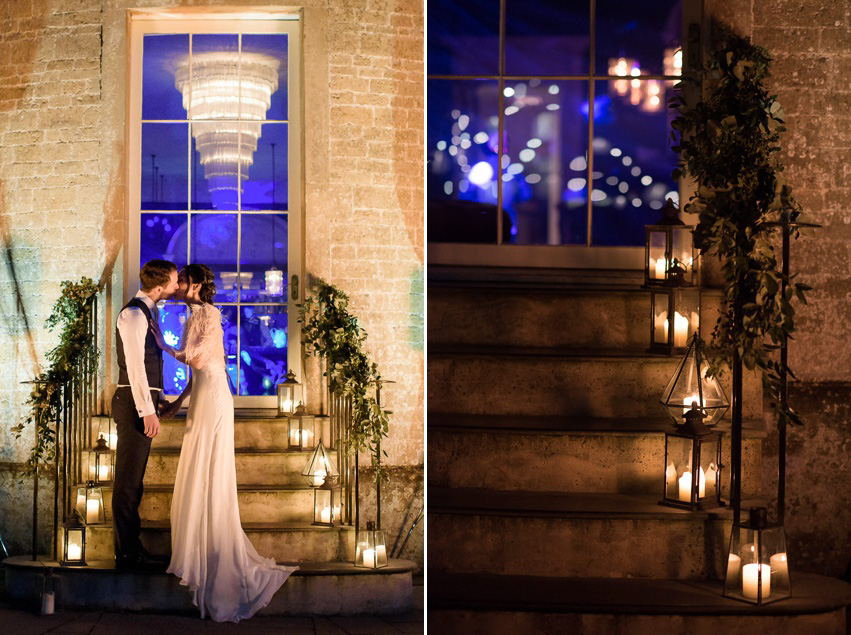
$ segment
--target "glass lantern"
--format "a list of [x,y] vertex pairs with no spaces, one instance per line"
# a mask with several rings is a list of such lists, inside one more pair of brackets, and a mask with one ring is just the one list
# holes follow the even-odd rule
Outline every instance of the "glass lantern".
[[294,373],[290,369],[287,373],[285,380],[277,384],[277,399],[278,417],[286,417],[294,414],[298,405],[302,400],[302,385],[297,381]]
[[93,481],[89,481],[85,487],[79,487],[77,493],[76,510],[86,525],[102,524],[106,522],[106,516],[104,507],[103,490]]
[[341,498],[341,488],[334,485],[327,479],[319,486],[314,489],[314,514],[313,525],[332,527],[341,524],[341,513],[342,509]]
[[65,566],[86,566],[85,555],[85,527],[74,515],[66,522],[62,524],[63,540],[62,557],[60,561],[60,565]]
[[685,414],[695,404],[703,411],[705,425],[713,427],[729,408],[729,402],[717,378],[706,376],[707,363],[697,346],[697,336],[693,336],[686,352],[664,391],[660,401],[676,426],[680,424]]
[[307,414],[303,405],[299,405],[296,409],[295,413],[288,418],[288,449],[301,451],[314,448],[316,443],[315,425],[315,416]]
[[734,524],[732,528],[723,595],[735,599],[759,605],[774,602],[791,596],[791,590],[784,531],[783,526],[769,523],[766,509],[761,507],[750,508],[749,516],[746,521]]
[[357,533],[355,560],[354,564],[358,567],[373,568],[382,568],[388,565],[386,550],[386,545],[383,531],[375,529],[375,523],[372,521],[368,521],[366,530],[359,530]]
[[695,287],[660,287],[651,289],[650,347],[647,352],[671,355],[685,352],[691,337],[699,332],[700,322],[700,289]]
[[302,475],[310,486],[315,487],[321,487],[326,481],[333,484],[337,482],[339,476],[338,472],[330,460],[321,439],[302,473]]
[[97,433],[98,437],[102,436],[106,439],[108,447],[113,451],[117,450],[117,432],[114,420],[111,416],[102,416],[96,417],[97,421]]
[[695,406],[685,414],[685,423],[673,432],[665,432],[664,494],[660,504],[694,511],[700,509],[714,508],[722,505],[720,495],[721,473],[721,433],[710,430],[703,422],[703,413]]
[[110,448],[106,437],[100,433],[94,448],[88,452],[89,458],[89,479],[100,485],[111,483],[114,477],[115,451]]
[[694,246],[693,233],[695,226],[684,224],[679,218],[677,209],[670,197],[662,211],[662,218],[654,225],[645,226],[646,235],[645,246],[645,285],[650,286],[664,285],[693,286],[698,285],[698,253]]

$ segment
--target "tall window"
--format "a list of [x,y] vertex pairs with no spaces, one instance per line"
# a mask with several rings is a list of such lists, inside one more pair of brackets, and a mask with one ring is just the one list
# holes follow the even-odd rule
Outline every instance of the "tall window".
[[[214,301],[223,314],[228,373],[232,389],[243,405],[266,405],[291,363],[298,363],[298,347],[290,347],[295,322],[288,314],[297,286],[289,284],[300,272],[300,180],[298,114],[298,19],[242,19],[237,13],[218,19],[161,20],[145,13],[132,21],[129,138],[131,252],[128,264],[132,284],[141,264],[153,258],[165,258],[178,264],[201,263],[213,269],[217,291]],[[169,302],[160,310],[162,331],[171,344],[176,344],[186,318],[185,305]],[[189,370],[166,355],[164,377],[166,394],[176,394],[185,387]]]
[[[667,197],[678,200],[678,183],[670,176],[678,158],[670,149],[668,97],[682,70],[683,0],[651,0],[642,3],[619,0],[541,0],[534,2],[519,0],[432,0],[428,7],[428,72],[427,177],[429,242],[434,243],[469,243],[500,248],[497,263],[511,258],[512,247],[638,247],[644,243],[644,225],[656,220]],[[479,249],[460,250],[444,245],[456,253],[486,253]]]

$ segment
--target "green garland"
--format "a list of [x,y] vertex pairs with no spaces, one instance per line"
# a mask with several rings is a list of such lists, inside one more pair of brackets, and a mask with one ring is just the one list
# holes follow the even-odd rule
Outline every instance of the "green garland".
[[353,406],[353,429],[346,446],[347,454],[353,454],[361,450],[370,450],[373,465],[379,477],[381,470],[379,453],[381,440],[388,435],[390,411],[382,409],[373,397],[367,394],[371,385],[380,385],[382,378],[375,363],[371,362],[362,346],[368,335],[360,328],[356,317],[348,312],[349,298],[344,292],[318,278],[313,278],[310,291],[303,304],[297,305],[299,309],[299,321],[302,325],[302,337],[307,357],[311,354],[317,355],[325,360],[329,387],[334,394],[351,397]]
[[12,427],[16,439],[20,438],[27,425],[34,424],[38,432],[38,442],[32,450],[23,470],[23,475],[34,475],[37,465],[55,459],[55,424],[61,412],[61,387],[69,382],[82,380],[82,362],[88,358],[93,365],[100,356],[94,345],[94,336],[88,329],[91,318],[92,298],[102,289],[90,279],[83,277],[79,283],[64,281],[61,285],[61,293],[45,323],[48,330],[53,331],[57,326],[61,328],[59,344],[47,353],[48,369],[40,373],[33,382],[33,389],[26,403],[30,411],[24,422]]
[[[683,208],[688,213],[700,215],[694,235],[696,244],[702,254],[711,253],[721,259],[721,272],[724,280],[722,310],[713,331],[711,347],[706,351],[710,375],[717,375],[730,365],[737,350],[746,369],[759,371],[779,422],[802,423],[796,411],[780,404],[780,371],[793,372],[782,365],[776,354],[781,342],[795,332],[793,295],[806,304],[805,292],[811,287],[793,281],[789,275],[786,296],[781,292],[783,279],[772,242],[779,230],[768,222],[806,220],[781,174],[783,167],[778,157],[780,133],[785,131],[781,106],[765,87],[772,61],[766,50],[722,28],[716,27],[714,49],[700,76],[686,79],[703,98],[691,105],[682,92],[670,104],[678,111],[671,136],[680,143],[672,148],[680,153],[680,169],[674,171],[674,179],[686,174],[697,181],[698,191]],[[795,238],[806,230],[792,231]]]

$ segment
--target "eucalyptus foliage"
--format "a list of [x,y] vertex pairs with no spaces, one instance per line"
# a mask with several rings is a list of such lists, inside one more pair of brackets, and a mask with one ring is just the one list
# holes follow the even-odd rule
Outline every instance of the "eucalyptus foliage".
[[62,402],[62,386],[74,382],[81,384],[83,361],[87,359],[94,365],[100,355],[94,345],[94,334],[88,329],[91,320],[92,298],[102,289],[90,279],[83,277],[79,283],[64,281],[61,285],[61,293],[45,323],[47,330],[60,329],[60,342],[45,355],[49,366],[34,379],[32,391],[26,405],[30,408],[26,419],[12,428],[15,438],[19,439],[28,425],[35,425],[37,432],[37,440],[24,467],[24,475],[34,475],[37,465],[54,459],[56,434],[55,424],[61,414]]
[[351,397],[352,403],[352,430],[346,445],[346,453],[353,454],[361,450],[369,450],[372,458],[372,465],[380,476],[380,445],[382,438],[387,436],[391,411],[382,409],[373,396],[369,394],[371,386],[380,385],[383,380],[375,363],[371,362],[363,347],[367,335],[359,325],[357,318],[348,312],[349,298],[344,292],[318,278],[313,278],[310,293],[299,307],[299,321],[302,325],[302,339],[305,345],[306,355],[314,354],[325,360],[329,388],[335,395]]
[[[683,210],[700,218],[693,236],[701,253],[719,257],[724,281],[722,309],[707,353],[710,374],[715,375],[731,364],[737,350],[746,369],[758,371],[780,422],[802,423],[793,409],[780,407],[780,376],[782,369],[794,376],[788,367],[784,369],[776,353],[781,343],[795,332],[793,296],[805,304],[808,285],[793,282],[794,275],[788,277],[786,294],[782,292],[783,277],[774,248],[778,231],[770,222],[807,222],[784,177],[779,155],[780,134],[785,131],[782,107],[765,86],[772,60],[766,50],[726,30],[717,30],[712,52],[701,76],[683,80],[697,87],[693,92],[701,97],[696,103],[689,103],[688,92],[681,92],[670,101],[677,112],[671,136],[678,144],[672,148],[680,153],[680,165],[673,175],[675,179],[684,174],[696,180],[698,190]],[[792,230],[796,239],[803,230]]]

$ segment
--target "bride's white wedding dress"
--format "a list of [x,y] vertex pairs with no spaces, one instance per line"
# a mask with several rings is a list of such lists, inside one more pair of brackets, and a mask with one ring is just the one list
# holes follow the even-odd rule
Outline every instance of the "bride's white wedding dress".
[[224,362],[223,332],[220,312],[211,304],[194,305],[184,328],[183,349],[173,351],[175,358],[193,367],[191,398],[177,472],[171,511],[171,532],[172,554],[168,572],[176,575],[193,592],[193,603],[199,607],[202,619],[208,613],[213,620],[237,622],[252,615],[269,603],[276,592],[297,567],[279,566],[273,559],[260,557],[241,527],[238,505],[234,450],[234,421],[233,400],[228,384]]

